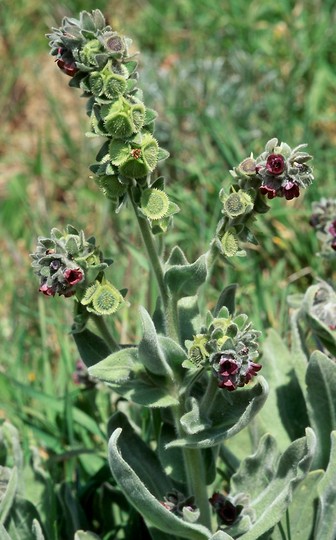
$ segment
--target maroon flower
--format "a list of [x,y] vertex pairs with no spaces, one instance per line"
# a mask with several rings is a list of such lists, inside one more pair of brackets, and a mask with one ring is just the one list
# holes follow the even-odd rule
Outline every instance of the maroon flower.
[[72,269],[67,268],[63,273],[65,278],[69,285],[73,286],[82,281],[83,277],[83,273],[81,269],[80,268]]
[[328,227],[328,232],[334,237],[336,237],[336,220],[334,220],[331,224],[329,228]]
[[225,388],[230,391],[235,390],[237,386],[236,377],[240,367],[237,361],[230,355],[223,355],[219,362],[219,368],[218,372],[219,382],[218,386],[221,388]]
[[249,364],[249,368],[245,375],[245,379],[243,384],[241,385],[247,384],[257,373],[262,367],[261,365],[253,362],[250,362]]
[[285,195],[286,200],[291,200],[295,198],[299,197],[300,193],[299,186],[296,184],[290,181],[289,180],[283,188],[282,187],[284,197]]
[[66,50],[60,47],[58,49],[58,53],[59,57],[55,61],[58,67],[67,75],[72,77],[79,71],[74,60],[70,60],[66,61],[65,59],[61,57],[66,51]]
[[212,505],[216,512],[221,522],[227,525],[232,525],[237,519],[243,508],[243,505],[234,505],[228,498],[223,495],[219,493],[214,493],[212,497],[209,500],[210,504]]
[[41,291],[44,295],[49,296],[55,296],[55,292],[54,288],[47,285],[47,283],[44,283],[40,286],[39,291],[40,293]]
[[271,188],[265,185],[264,185],[259,188],[261,194],[263,195],[267,195],[268,199],[272,199],[276,197],[277,195],[277,190],[273,188]]
[[273,175],[277,175],[281,174],[284,170],[285,166],[285,162],[284,157],[280,154],[270,154],[267,159],[266,164],[266,168],[269,173]]

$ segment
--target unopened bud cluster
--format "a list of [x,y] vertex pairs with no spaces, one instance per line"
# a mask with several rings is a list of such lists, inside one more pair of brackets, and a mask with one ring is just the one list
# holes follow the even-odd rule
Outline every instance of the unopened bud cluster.
[[212,373],[218,380],[218,387],[232,391],[247,384],[255,376],[262,366],[254,361],[259,357],[258,344],[259,332],[254,330],[246,315],[241,314],[234,317],[229,314],[227,308],[223,307],[216,318],[208,314],[208,323],[206,331],[195,336],[193,341],[186,342],[188,349],[188,360],[184,367],[194,368],[210,366]]
[[217,228],[214,243],[222,255],[229,257],[236,255],[245,255],[245,251],[240,248],[240,242],[247,242],[257,243],[250,229],[257,213],[266,213],[270,209],[265,202],[265,198],[270,199],[277,197],[282,197],[288,200],[298,197],[301,189],[309,186],[314,179],[311,168],[307,163],[313,158],[302,149],[307,145],[301,144],[293,149],[287,144],[283,142],[279,144],[277,139],[273,138],[266,144],[264,152],[255,158],[251,155],[242,161],[234,170],[230,171],[236,183],[231,187],[229,194],[223,187],[220,193],[223,217],[220,221]]
[[323,198],[318,202],[314,202],[312,206],[313,213],[310,219],[310,224],[315,230],[318,238],[321,244],[321,250],[319,255],[326,258],[336,258],[336,199],[329,199]]
[[[157,192],[164,190],[164,182],[162,178],[156,181],[150,178],[159,161],[168,158],[168,152],[160,148],[153,135],[156,112],[144,105],[142,92],[137,86],[137,63],[129,52],[131,40],[122,36],[105,23],[104,15],[98,9],[91,12],[82,11],[79,20],[65,17],[61,27],[49,34],[52,55],[56,56],[56,63],[61,70],[71,77],[70,86],[81,88],[88,101],[87,111],[91,121],[91,136],[101,136],[107,139],[97,154],[97,162],[90,167],[96,176],[96,182],[105,195],[114,202],[115,209],[119,209],[126,199],[130,189],[133,188],[133,195],[141,215],[148,219],[156,232],[165,231],[172,215],[178,211],[178,207],[169,201],[167,196]],[[142,197],[143,190],[154,190],[151,194],[151,205],[147,205],[148,196]],[[150,211],[154,204],[154,212]]]
[[104,272],[112,262],[105,260],[102,253],[96,245],[94,236],[86,240],[83,231],[79,231],[69,224],[63,233],[57,229],[52,229],[50,237],[39,237],[36,250],[31,256],[33,260],[32,265],[40,280],[39,291],[48,296],[62,295],[66,297],[74,296],[88,311],[98,315],[108,315],[117,311],[123,302],[123,295],[106,278]]

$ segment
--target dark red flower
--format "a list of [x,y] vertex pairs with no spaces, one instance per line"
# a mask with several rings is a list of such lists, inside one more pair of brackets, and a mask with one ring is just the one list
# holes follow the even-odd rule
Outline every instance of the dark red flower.
[[281,174],[284,170],[285,166],[285,162],[284,157],[280,154],[270,154],[267,159],[266,164],[266,168],[269,173],[273,175],[277,175]]
[[49,296],[55,296],[55,292],[54,288],[47,285],[47,283],[44,283],[40,286],[39,291],[40,293],[41,291],[44,295]]
[[249,363],[249,368],[245,375],[245,379],[242,385],[242,386],[248,383],[257,373],[262,367],[262,365],[252,362]]
[[234,523],[241,512],[244,506],[238,505],[236,506],[223,495],[219,493],[214,493],[212,497],[209,500],[210,503],[214,508],[216,512],[222,523],[227,524],[225,525],[230,525]]
[[65,61],[61,58],[57,59],[56,58],[56,63],[60,70],[69,76],[72,77],[79,71],[77,67],[75,62],[67,62]]
[[277,195],[277,190],[273,188],[271,188],[265,185],[264,185],[259,188],[261,194],[263,195],[267,195],[268,199],[272,199],[276,197]]
[[223,355],[219,362],[219,368],[218,373],[219,381],[218,385],[220,388],[224,388],[230,391],[236,390],[237,385],[237,381],[236,383],[237,378],[236,376],[238,372],[240,367],[236,360],[231,356],[227,355]]
[[331,224],[329,228],[328,227],[328,232],[334,237],[336,237],[336,220],[334,220]]
[[82,281],[83,277],[83,273],[81,269],[80,268],[72,269],[67,268],[64,272],[63,274],[65,278],[69,285],[73,286]]
[[300,196],[300,190],[298,185],[294,183],[289,181],[282,189],[282,192],[286,199],[287,200],[291,200]]

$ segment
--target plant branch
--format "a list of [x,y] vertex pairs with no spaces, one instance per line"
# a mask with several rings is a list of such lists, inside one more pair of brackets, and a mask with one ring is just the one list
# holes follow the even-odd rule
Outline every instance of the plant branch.
[[98,316],[94,314],[90,314],[91,319],[93,320],[95,324],[101,335],[111,350],[111,352],[116,352],[121,349],[120,348],[118,344],[113,337],[107,325],[105,320],[102,316]]

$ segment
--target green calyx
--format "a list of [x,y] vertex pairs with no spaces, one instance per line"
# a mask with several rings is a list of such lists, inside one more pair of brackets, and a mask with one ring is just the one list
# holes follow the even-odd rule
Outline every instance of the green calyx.
[[140,203],[143,214],[147,217],[152,220],[159,220],[163,218],[167,213],[169,208],[169,201],[168,197],[165,192],[154,188],[149,189],[145,189],[142,193]]
[[124,142],[117,140],[112,140],[109,146],[109,153],[112,164],[118,167],[121,175],[130,178],[141,178],[152,172],[157,165],[159,149],[156,139],[150,134],[145,132],[140,134],[131,140]]
[[231,219],[236,218],[252,211],[253,207],[253,201],[250,195],[246,191],[242,190],[238,190],[238,192],[233,191],[230,195],[225,195],[222,190],[220,193],[220,199],[223,204],[222,212]]
[[113,104],[102,108],[102,112],[103,120],[106,130],[111,137],[121,139],[126,139],[139,132],[144,124],[145,112],[145,107],[141,102],[133,103],[125,98],[120,96]]
[[117,289],[108,281],[104,279],[101,283],[97,280],[92,286],[88,287],[80,301],[81,304],[85,306],[88,311],[100,316],[105,315],[110,315],[116,312],[120,308],[124,301],[122,296],[118,289]]

